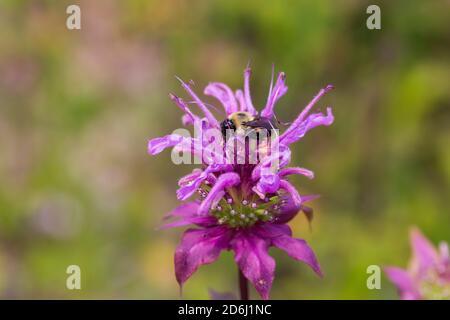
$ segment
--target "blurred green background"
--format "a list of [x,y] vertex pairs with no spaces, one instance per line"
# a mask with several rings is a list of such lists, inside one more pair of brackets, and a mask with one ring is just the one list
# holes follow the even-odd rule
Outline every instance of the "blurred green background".
[[[171,164],[169,150],[155,158],[146,155],[147,139],[172,132],[181,125],[181,112],[167,99],[168,92],[184,95],[174,75],[193,80],[198,94],[210,80],[227,82],[234,90],[242,86],[242,72],[250,59],[253,70],[252,93],[257,106],[265,103],[272,64],[287,74],[288,93],[277,105],[278,119],[291,121],[321,87],[331,82],[337,88],[318,104],[321,109],[332,104],[336,122],[332,126],[315,129],[294,147],[292,163],[313,170],[317,177],[311,181],[299,178],[293,180],[302,193],[318,193],[323,196],[314,202],[315,216],[311,233],[303,216],[291,222],[296,236],[307,239],[315,250],[326,276],[321,281],[305,266],[289,259],[282,251],[270,250],[278,262],[272,294],[273,299],[397,299],[395,288],[383,277],[381,290],[366,289],[366,268],[373,264],[406,266],[409,257],[408,228],[416,224],[434,243],[450,239],[450,178],[450,3],[446,1],[252,1],[232,0],[210,1],[36,1],[3,0],[0,4],[0,298],[101,298],[178,299],[179,293],[173,270],[173,252],[183,230],[157,231],[162,215],[176,206],[177,178],[193,168]],[[237,292],[236,271],[231,253],[224,253],[216,264],[204,266],[185,284],[184,298],[208,299],[208,289]],[[82,290],[66,290],[66,268],[73,263],[82,267]],[[83,29],[70,31],[65,27],[68,4],[80,4]],[[377,3],[381,6],[382,30],[366,29],[366,6]]]

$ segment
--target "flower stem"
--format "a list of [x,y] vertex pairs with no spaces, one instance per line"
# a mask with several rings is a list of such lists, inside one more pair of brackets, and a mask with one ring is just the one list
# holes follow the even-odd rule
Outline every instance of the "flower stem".
[[247,279],[245,277],[240,269],[238,268],[239,277],[239,281],[240,295],[241,300],[249,300],[248,283]]

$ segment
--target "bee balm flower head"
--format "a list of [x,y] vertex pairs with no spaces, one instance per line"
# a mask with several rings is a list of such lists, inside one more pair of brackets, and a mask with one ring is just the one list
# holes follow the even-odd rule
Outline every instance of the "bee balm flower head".
[[[200,158],[201,166],[179,180],[178,199],[183,201],[195,197],[192,201],[184,203],[165,217],[178,219],[167,224],[163,228],[192,225],[197,227],[186,230],[175,253],[175,273],[180,286],[202,265],[214,262],[223,250],[234,250],[236,264],[242,273],[254,286],[263,299],[268,299],[274,277],[275,261],[268,253],[269,246],[274,246],[284,251],[293,259],[304,262],[321,276],[321,270],[313,251],[304,240],[293,238],[291,230],[287,224],[298,212],[303,211],[310,220],[313,210],[304,204],[318,197],[314,195],[301,195],[289,181],[289,176],[296,174],[312,179],[314,174],[310,170],[298,167],[288,167],[291,155],[290,145],[299,140],[312,128],[322,125],[330,125],[334,120],[330,107],[326,113],[310,113],[312,108],[322,96],[332,89],[331,84],[321,90],[282,134],[277,131],[269,135],[271,141],[257,138],[252,141],[251,133],[274,125],[274,105],[287,91],[284,72],[279,73],[274,85],[272,79],[266,104],[259,113],[255,108],[250,95],[250,68],[244,70],[244,88],[234,92],[224,83],[211,83],[205,88],[204,93],[217,99],[222,105],[227,117],[226,123],[217,120],[203,101],[193,91],[190,85],[180,80],[183,87],[191,97],[192,101],[188,103],[173,94],[169,96],[183,112],[183,124],[193,125],[197,134],[193,137],[187,137],[175,133],[148,141],[148,153],[154,155],[169,147],[173,147],[176,151],[189,152]],[[231,121],[237,112],[244,113],[247,120],[240,124],[241,131],[235,130],[231,140],[222,136],[223,129],[236,129],[236,123]],[[250,151],[257,150],[253,161],[248,161]],[[191,106],[199,109],[202,115],[197,115],[191,110]],[[208,130],[216,130],[219,134],[204,134]],[[231,158],[227,155],[230,150],[238,151]],[[256,140],[256,149],[247,146]],[[225,150],[225,154],[217,155]]]

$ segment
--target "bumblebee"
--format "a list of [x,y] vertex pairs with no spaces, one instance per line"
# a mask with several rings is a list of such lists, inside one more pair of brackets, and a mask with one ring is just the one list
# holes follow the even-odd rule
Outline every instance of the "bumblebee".
[[221,129],[224,139],[226,139],[227,130],[233,130],[237,134],[245,136],[256,136],[262,131],[261,129],[266,130],[268,136],[270,136],[272,132],[270,131],[277,128],[273,122],[269,119],[264,117],[258,116],[254,117],[248,112],[239,111],[231,114],[221,124]]

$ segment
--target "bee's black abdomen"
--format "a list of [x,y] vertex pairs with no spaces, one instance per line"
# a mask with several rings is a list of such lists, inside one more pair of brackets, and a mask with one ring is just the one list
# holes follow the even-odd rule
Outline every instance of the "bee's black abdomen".
[[235,131],[236,130],[236,126],[232,120],[228,119],[225,119],[221,124],[221,129],[223,137],[226,138],[226,132],[227,130],[231,130]]

